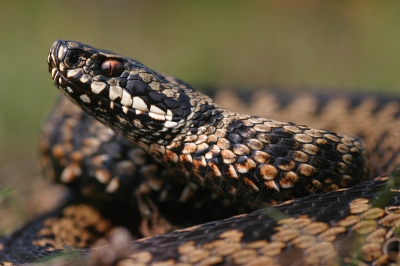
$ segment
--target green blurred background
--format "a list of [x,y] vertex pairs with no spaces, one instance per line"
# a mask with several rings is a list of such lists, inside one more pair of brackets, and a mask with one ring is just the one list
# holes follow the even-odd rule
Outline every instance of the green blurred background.
[[[35,165],[37,136],[43,120],[50,109],[58,93],[52,84],[46,63],[47,52],[55,39],[71,39],[116,52],[135,58],[154,69],[182,78],[196,87],[210,85],[237,87],[257,87],[270,84],[352,89],[357,89],[394,92],[400,87],[400,79],[397,72],[400,68],[400,1],[237,1],[233,0],[191,1],[114,1],[76,0],[26,1],[1,1],[0,6],[0,201],[0,208],[7,209],[15,201],[20,201],[15,189],[21,183],[25,186],[19,194],[27,199],[34,189],[28,184],[39,177]],[[15,212],[24,213],[24,207],[19,207]],[[8,216],[0,213],[0,221]]]

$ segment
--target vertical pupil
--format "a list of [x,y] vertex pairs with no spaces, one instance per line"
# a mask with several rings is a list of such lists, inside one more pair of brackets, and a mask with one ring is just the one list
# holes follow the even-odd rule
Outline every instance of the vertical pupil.
[[113,59],[109,59],[105,61],[104,61],[101,66],[100,71],[104,76],[111,77],[117,76],[121,75],[124,70],[124,68],[122,64],[119,60]]

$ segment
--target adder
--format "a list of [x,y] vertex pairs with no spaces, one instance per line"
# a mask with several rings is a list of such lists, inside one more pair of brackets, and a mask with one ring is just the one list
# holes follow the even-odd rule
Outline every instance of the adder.
[[[246,103],[235,102],[237,94],[230,92],[215,97],[226,104],[221,105],[179,79],[153,71],[136,60],[76,42],[59,40],[52,45],[48,58],[49,71],[56,87],[71,101],[88,114],[83,113],[62,97],[44,128],[40,143],[42,167],[47,176],[67,184],[77,192],[58,210],[38,218],[2,240],[0,255],[3,264],[28,262],[78,250],[78,261],[118,265],[331,265],[364,263],[382,265],[397,261],[399,212],[398,172],[394,168],[399,163],[398,118],[400,110],[397,98],[333,95],[326,93],[311,94],[307,92],[285,96],[279,91],[271,92],[259,91]],[[135,237],[149,237],[130,242],[126,231],[112,228],[116,225],[124,225]],[[86,249],[105,236],[109,235],[108,246]],[[242,104],[249,113],[256,113],[261,116],[247,115],[225,109],[229,105],[239,110]],[[277,120],[280,116],[303,123],[308,122],[317,128]],[[330,130],[359,134],[364,140],[356,136],[336,133]],[[248,214],[241,213],[259,209]]]

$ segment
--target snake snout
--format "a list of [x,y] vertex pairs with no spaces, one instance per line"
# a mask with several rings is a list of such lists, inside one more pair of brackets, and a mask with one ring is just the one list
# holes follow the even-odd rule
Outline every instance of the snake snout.
[[62,62],[64,60],[66,53],[68,50],[66,43],[62,40],[56,40],[52,45],[49,52],[48,59],[48,63],[49,71],[51,72],[52,69],[56,67],[58,68],[61,61]]

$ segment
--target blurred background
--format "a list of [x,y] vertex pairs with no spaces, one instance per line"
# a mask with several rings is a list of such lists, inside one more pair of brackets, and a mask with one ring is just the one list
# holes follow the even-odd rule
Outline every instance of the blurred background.
[[216,85],[223,87],[259,87],[267,85],[311,87],[319,86],[344,90],[365,90],[383,93],[396,93],[400,86],[399,72],[400,68],[400,1],[295,1],[238,1],[234,0],[206,1],[121,1],[70,0],[22,1],[1,1],[0,6],[0,229],[0,234],[9,231],[38,211],[30,209],[34,198],[41,199],[46,193],[37,183],[42,180],[36,166],[36,154],[37,138],[42,122],[51,108],[58,93],[51,81],[46,64],[47,51],[55,39],[74,40],[119,53],[139,60],[152,68],[178,77],[197,87]]

